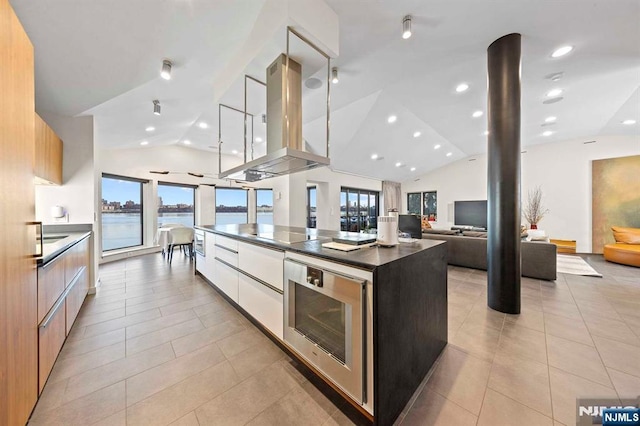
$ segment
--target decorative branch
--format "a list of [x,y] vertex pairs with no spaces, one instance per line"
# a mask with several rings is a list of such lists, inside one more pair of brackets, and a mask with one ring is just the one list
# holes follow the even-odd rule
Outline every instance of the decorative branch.
[[530,224],[537,225],[541,221],[545,214],[546,214],[550,211],[542,205],[542,196],[543,194],[540,186],[528,191],[527,201],[523,209],[522,213],[524,217]]

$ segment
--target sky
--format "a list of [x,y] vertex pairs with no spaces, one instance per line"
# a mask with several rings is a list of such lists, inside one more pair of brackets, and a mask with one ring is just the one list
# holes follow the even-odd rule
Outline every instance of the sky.
[[[140,203],[140,184],[136,182],[107,178],[102,178],[102,198],[108,201],[119,201],[123,204],[130,199],[136,203]],[[193,205],[193,189],[182,187],[163,185],[158,185],[158,196],[162,198],[164,205],[174,205],[179,203]],[[216,188],[216,205],[236,206],[247,204],[247,194],[245,190],[235,189]],[[257,190],[257,205],[273,205],[273,192]]]

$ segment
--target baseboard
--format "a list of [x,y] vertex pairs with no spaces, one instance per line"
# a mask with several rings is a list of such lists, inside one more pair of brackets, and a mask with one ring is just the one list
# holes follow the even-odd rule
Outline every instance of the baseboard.
[[104,264],[129,258],[139,256],[160,252],[161,250],[161,246],[153,246],[151,247],[139,247],[128,249],[123,250],[115,252],[103,253],[99,263]]

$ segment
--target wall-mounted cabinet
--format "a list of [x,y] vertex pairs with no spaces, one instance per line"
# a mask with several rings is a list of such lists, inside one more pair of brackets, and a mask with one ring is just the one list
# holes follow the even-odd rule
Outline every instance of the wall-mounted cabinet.
[[63,181],[62,169],[63,153],[63,142],[47,124],[42,119],[38,114],[35,114],[35,173],[37,183],[62,185]]

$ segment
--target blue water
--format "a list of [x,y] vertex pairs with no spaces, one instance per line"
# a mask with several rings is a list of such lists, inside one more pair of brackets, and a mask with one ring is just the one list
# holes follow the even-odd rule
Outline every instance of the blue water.
[[[140,214],[122,213],[106,213],[102,212],[102,245],[104,251],[142,245],[142,227],[140,219]],[[174,223],[181,224],[189,227],[193,227],[193,213],[160,213],[158,216],[158,225]],[[223,224],[246,223],[246,213],[217,213],[217,224]],[[257,218],[257,223],[268,224],[273,224],[273,213],[258,213]]]

